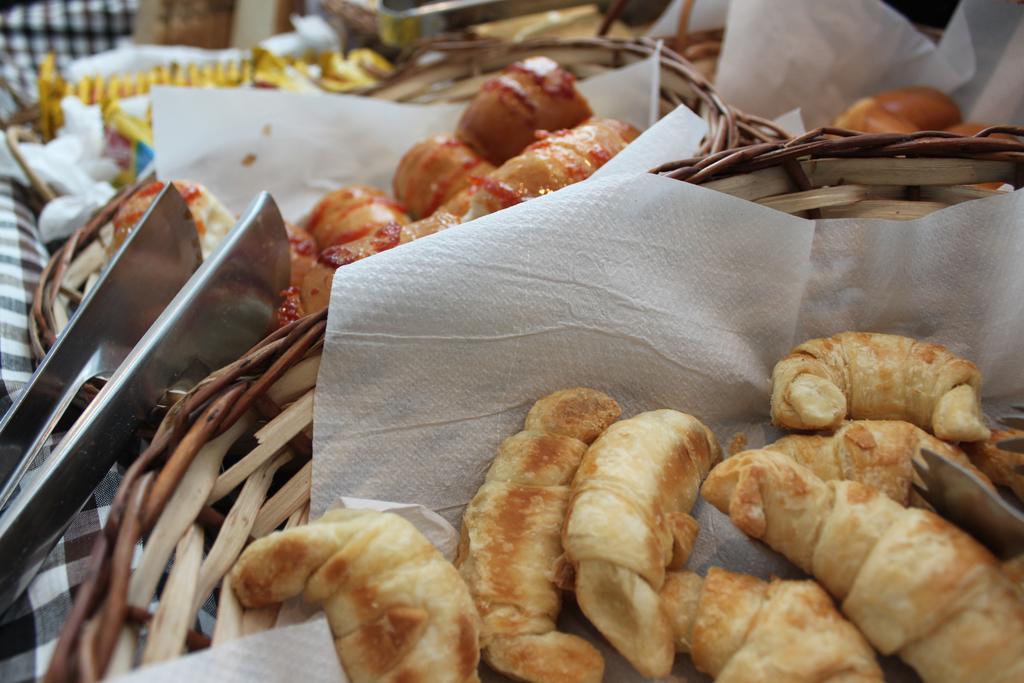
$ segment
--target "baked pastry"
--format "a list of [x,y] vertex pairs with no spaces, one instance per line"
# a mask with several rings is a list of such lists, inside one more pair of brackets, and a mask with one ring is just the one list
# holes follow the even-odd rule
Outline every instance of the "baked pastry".
[[961,122],[962,116],[959,107],[949,96],[933,88],[924,86],[915,86],[887,91],[859,100],[833,122],[835,126],[868,133],[906,133],[925,130],[945,130]]
[[[174,180],[173,184],[189,208],[199,236],[200,246],[203,257],[207,257],[235,225],[236,219],[207,188],[198,183],[182,180]],[[159,181],[153,181],[140,187],[119,207],[112,220],[113,228],[113,237],[110,247],[111,254],[119,248],[164,188],[166,183]]]
[[290,250],[290,286],[300,286],[306,274],[315,263],[319,249],[315,239],[305,230],[285,220],[285,224]]
[[334,273],[340,267],[450,227],[459,223],[459,219],[442,208],[428,218],[404,225],[392,223],[379,227],[370,234],[354,241],[324,249],[306,274],[299,289],[287,292],[290,298],[286,298],[287,305],[297,307],[302,316],[317,312],[328,306]]
[[594,389],[578,388],[556,392],[539,400],[528,413],[525,429],[503,442],[483,484],[463,516],[459,554],[456,564],[468,586],[482,619],[481,638],[484,660],[496,670],[518,680],[536,682],[602,681],[604,666],[602,655],[584,639],[557,631],[556,620],[561,607],[560,592],[552,578],[552,567],[562,551],[560,534],[570,493],[569,485],[589,444],[621,415],[614,399]]
[[953,441],[979,441],[988,438],[989,432],[982,418],[980,404],[981,375],[974,364],[953,354],[943,346],[918,342],[910,338],[885,334],[845,332],[829,338],[811,339],[798,346],[774,366],[772,378],[771,414],[773,422],[781,427],[809,430],[838,428],[845,418],[906,420],[943,439]]
[[433,136],[417,143],[402,157],[396,170],[393,182],[395,196],[413,218],[428,218],[444,204],[469,187],[471,177],[483,176],[494,170],[494,166],[487,162],[466,143],[450,135],[442,134]]
[[369,235],[383,226],[393,223],[404,225],[410,221],[400,204],[391,199],[381,190],[368,186],[356,185],[336,190],[324,196],[314,208],[309,217],[306,229],[316,240],[321,249],[352,242]]
[[594,442],[584,457],[572,485],[572,493],[563,529],[564,555],[556,570],[563,584],[574,588],[579,606],[591,622],[640,673],[653,678],[669,674],[674,656],[672,625],[659,597],[668,568],[679,569],[686,563],[699,527],[688,513],[695,502],[701,481],[722,453],[713,433],[695,417],[671,410],[656,410],[616,423]]
[[274,533],[253,542],[242,554],[231,573],[231,583],[242,605],[249,608],[263,607],[302,593],[307,601],[322,604],[330,624],[339,658],[349,679],[355,683],[375,681],[430,681],[459,683],[477,681],[479,619],[466,586],[456,570],[412,524],[397,515],[367,510],[331,510],[314,523]]
[[784,453],[812,471],[823,480],[853,480],[872,486],[902,505],[928,506],[912,489],[912,484],[916,479],[912,461],[920,456],[920,449],[926,448],[974,471],[981,478],[987,481],[987,477],[972,466],[970,461],[962,450],[935,437],[908,422],[863,420],[846,423],[831,435],[789,435],[763,447]]
[[786,681],[790,683],[881,683],[884,679],[872,649],[857,629],[840,615],[827,593],[814,581],[764,580],[712,566],[704,579],[692,572],[670,573],[660,594],[672,620],[677,650],[689,653],[696,667],[719,681]]
[[562,130],[548,134],[528,147],[519,155],[509,160],[491,174],[472,180],[477,189],[470,197],[469,211],[463,220],[476,218],[562,188],[585,179],[623,149],[638,135],[638,131],[628,124],[616,120],[594,118],[571,130]]
[[549,58],[538,56],[514,63],[486,81],[463,112],[457,126],[457,136],[471,145],[492,164],[499,165],[522,152],[524,148],[535,140],[535,132],[539,130],[551,131],[575,127],[593,114],[588,104],[575,87],[575,77]]
[[994,483],[1011,489],[1018,499],[1024,501],[1024,469],[1019,470],[1016,468],[1024,468],[1024,454],[1003,450],[997,447],[997,442],[1007,439],[1024,437],[1024,430],[1008,429],[1010,430],[993,430],[988,441],[965,444],[964,448],[972,463]]
[[728,515],[741,531],[764,542],[813,576],[840,602],[843,612],[882,654],[897,654],[928,683],[983,681],[994,683],[1024,680],[1024,606],[994,556],[972,538],[930,511],[902,506],[869,486],[849,481],[823,481],[812,472],[779,452],[764,449],[748,451],[729,458],[713,470],[701,489],[706,500]]

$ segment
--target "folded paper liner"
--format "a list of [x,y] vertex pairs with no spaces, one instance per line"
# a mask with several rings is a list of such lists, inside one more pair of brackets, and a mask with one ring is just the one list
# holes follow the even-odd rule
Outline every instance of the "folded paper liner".
[[[527,410],[539,396],[581,384],[603,390],[619,400],[625,416],[665,406],[694,414],[711,425],[724,445],[736,431],[749,431],[751,446],[768,440],[769,378],[773,364],[801,340],[852,330],[898,333],[944,344],[979,363],[989,403],[1024,395],[1020,342],[1024,337],[1024,191],[965,203],[907,222],[853,219],[805,220],[701,187],[630,170],[623,155],[623,168],[338,270],[335,278],[315,405],[312,516],[318,515],[341,494],[420,503],[458,524],[503,439],[520,430]],[[694,511],[702,529],[688,567],[703,574],[713,564],[762,576],[798,577],[800,573],[777,555],[743,537],[722,514],[701,502]],[[608,681],[642,680],[571,607],[566,607],[561,627],[592,639],[606,654]],[[670,149],[680,133],[674,113],[639,138],[636,151]],[[680,655],[672,681],[702,681],[685,655]],[[887,680],[914,681],[914,675],[896,660],[886,660]]]
[[[231,211],[242,212],[259,191],[270,191],[286,220],[298,221],[326,193],[349,184],[370,184],[390,192],[393,173],[401,157],[415,142],[437,133],[453,131],[466,103],[424,105],[394,102],[354,95],[295,93],[261,89],[198,89],[160,86],[153,88],[153,127],[157,176],[160,180],[187,179],[205,184]],[[579,90],[586,96],[596,116],[621,119],[643,129],[657,119],[660,84],[660,63],[658,55],[579,81]]]

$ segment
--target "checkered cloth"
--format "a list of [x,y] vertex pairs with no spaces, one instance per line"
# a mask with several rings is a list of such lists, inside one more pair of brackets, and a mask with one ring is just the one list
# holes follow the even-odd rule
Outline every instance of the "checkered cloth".
[[[40,65],[50,51],[55,54],[58,69],[63,69],[71,60],[115,48],[121,38],[130,35],[138,0],[45,0],[36,2],[21,3],[0,12],[0,74],[25,102],[36,101],[36,76]],[[17,106],[5,91],[6,101],[0,101],[0,110],[9,115]]]

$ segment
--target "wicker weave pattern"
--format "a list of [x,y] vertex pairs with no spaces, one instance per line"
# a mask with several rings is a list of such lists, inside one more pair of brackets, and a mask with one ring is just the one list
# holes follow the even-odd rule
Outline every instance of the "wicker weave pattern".
[[846,217],[912,219],[960,202],[997,194],[998,189],[978,185],[1007,183],[1018,189],[1024,185],[1024,128],[994,126],[970,138],[944,132],[866,135],[842,129],[822,128],[786,142],[764,143],[668,163],[654,169],[655,173],[701,185],[791,213],[812,218]]

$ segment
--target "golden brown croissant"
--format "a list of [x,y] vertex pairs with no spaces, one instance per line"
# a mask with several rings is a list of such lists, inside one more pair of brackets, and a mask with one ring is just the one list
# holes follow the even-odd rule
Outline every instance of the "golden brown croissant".
[[275,533],[255,541],[243,553],[231,572],[231,583],[241,603],[247,607],[263,607],[302,593],[307,601],[323,604],[344,670],[353,683],[376,681],[431,681],[460,683],[477,680],[479,619],[466,586],[456,570],[412,524],[397,515],[367,510],[331,510],[314,523]]
[[928,683],[983,681],[995,683],[1024,680],[1024,605],[992,554],[965,533],[928,510],[903,507],[872,488],[855,481],[822,481],[812,472],[777,451],[753,449],[729,458],[710,473],[701,493],[715,507],[728,514],[740,531],[761,540],[818,579],[840,602],[844,613],[882,654],[898,653]]
[[576,388],[557,392],[539,400],[527,415],[525,430],[503,441],[485,481],[469,505],[463,518],[458,567],[470,590],[482,618],[481,641],[485,661],[496,670],[520,680],[535,682],[601,681],[604,668],[603,658],[593,646],[577,636],[558,632],[555,624],[561,605],[559,588],[553,583],[552,566],[562,552],[560,534],[570,491],[570,484],[588,444],[620,416],[619,407],[612,398],[594,389]]
[[535,139],[535,132],[539,130],[550,131],[574,127],[592,115],[590,107],[576,88],[574,76],[549,58],[537,56],[512,64],[485,82],[462,114],[457,129],[458,137],[468,142],[493,164],[501,164],[518,154]]
[[336,190],[326,195],[319,201],[310,214],[306,228],[316,240],[321,250],[332,246],[346,244],[367,236],[385,226],[392,224],[404,225],[410,221],[400,204],[391,199],[382,191],[371,186],[355,185]]
[[470,178],[486,175],[495,168],[464,142],[450,135],[441,134],[433,136],[417,143],[402,157],[396,170],[393,183],[395,196],[406,208],[413,218],[424,218],[430,216],[440,207],[469,186]]
[[885,334],[845,332],[829,338],[807,340],[774,366],[772,380],[771,412],[774,424],[793,429],[835,429],[848,417],[855,419],[891,419],[908,421],[948,441],[977,441],[987,439],[989,432],[980,413],[980,373],[974,364],[953,354],[941,345],[922,343],[906,337]]
[[719,460],[722,452],[712,432],[696,418],[673,410],[655,410],[612,425],[588,450],[572,484],[572,495],[563,529],[564,557],[557,570],[565,584],[574,586],[577,601],[587,618],[641,674],[652,677],[665,676],[670,671],[674,655],[671,623],[658,595],[664,583],[666,568],[679,569],[686,561],[697,533],[697,522],[688,514],[697,498],[700,483],[713,463]]
[[965,451],[975,466],[996,484],[1010,488],[1019,499],[1024,501],[1024,473],[1018,472],[1016,468],[1024,466],[1024,454],[1003,450],[997,447],[996,443],[1004,439],[1024,437],[1024,430],[993,430],[990,437],[987,441],[969,444],[965,444]]
[[473,179],[476,190],[470,198],[469,210],[464,220],[476,218],[562,188],[585,179],[623,149],[639,134],[631,125],[616,120],[594,118],[572,129],[553,132],[528,147],[519,155],[507,161],[490,175]]
[[827,593],[815,581],[763,581],[755,577],[712,566],[705,579],[691,572],[670,573],[660,594],[673,623],[676,646],[679,651],[690,653],[696,667],[719,681],[785,681],[791,683],[880,683],[884,680],[873,651],[856,628],[840,615]]
[[911,488],[916,476],[911,461],[919,457],[921,448],[927,448],[973,471],[984,481],[987,477],[975,468],[962,450],[935,437],[908,422],[881,420],[864,420],[846,423],[831,436],[811,435],[790,435],[764,447],[784,453],[812,471],[823,480],[853,480],[872,486],[902,505],[928,506]]

